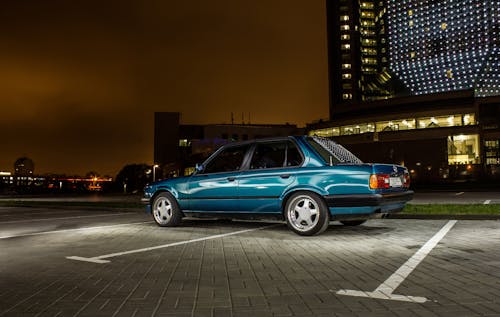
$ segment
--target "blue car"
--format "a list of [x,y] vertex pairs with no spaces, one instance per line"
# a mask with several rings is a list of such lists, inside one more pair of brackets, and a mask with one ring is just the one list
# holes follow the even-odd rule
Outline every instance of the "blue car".
[[295,136],[230,143],[220,148],[198,167],[191,176],[162,180],[145,187],[142,201],[148,205],[148,209],[159,226],[177,226],[185,216],[198,217],[243,218],[258,219],[270,217],[285,220],[289,228],[300,235],[312,235],[322,233],[328,226],[330,221],[337,220],[348,226],[361,224],[370,218],[400,211],[404,208],[406,202],[412,199],[413,191],[409,190],[410,180],[407,168],[397,165],[364,163],[342,146],[329,139],[309,136]]

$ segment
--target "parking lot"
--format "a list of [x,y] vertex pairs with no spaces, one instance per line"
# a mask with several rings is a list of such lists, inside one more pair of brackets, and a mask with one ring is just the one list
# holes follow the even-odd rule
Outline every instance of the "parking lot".
[[457,222],[446,220],[414,220],[392,219],[372,220],[359,227],[345,227],[335,222],[320,236],[302,237],[290,232],[283,223],[203,220],[188,220],[177,228],[160,228],[143,212],[120,210],[0,207],[0,316],[358,316],[500,316],[500,221],[461,220]]

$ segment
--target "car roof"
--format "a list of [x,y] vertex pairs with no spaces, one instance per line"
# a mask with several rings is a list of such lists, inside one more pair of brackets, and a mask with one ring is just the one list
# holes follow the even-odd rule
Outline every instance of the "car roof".
[[249,144],[261,142],[266,142],[281,141],[293,139],[294,140],[298,137],[296,136],[280,136],[278,137],[272,137],[260,138],[242,141],[231,142],[224,145],[222,146],[225,147],[236,146]]

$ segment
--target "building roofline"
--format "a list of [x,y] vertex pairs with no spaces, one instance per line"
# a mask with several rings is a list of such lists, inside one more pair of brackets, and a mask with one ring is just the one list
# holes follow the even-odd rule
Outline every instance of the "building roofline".
[[281,127],[286,128],[284,127],[291,128],[297,128],[297,124],[238,124],[222,123],[219,123],[215,124],[182,124],[179,126],[193,126],[208,127],[217,126],[238,127],[256,127],[260,128],[265,127],[270,127],[274,128]]
[[500,98],[496,98],[492,97],[487,99],[474,97],[473,91],[467,90],[463,91],[399,98],[377,101],[355,105],[351,105],[349,111],[338,113],[330,120],[326,121],[316,121],[306,125],[307,129],[314,129],[328,127],[340,124],[352,124],[363,121],[368,121],[373,120],[377,121],[390,120],[412,116],[438,115],[449,114],[453,112],[476,112],[478,104],[500,102]]
[[334,114],[340,114],[363,110],[387,108],[398,106],[416,105],[431,102],[438,102],[447,103],[453,100],[463,100],[470,99],[471,102],[475,99],[473,90],[464,90],[460,91],[451,92],[428,94],[424,95],[408,96],[365,102],[357,104],[348,104],[336,105],[336,110]]

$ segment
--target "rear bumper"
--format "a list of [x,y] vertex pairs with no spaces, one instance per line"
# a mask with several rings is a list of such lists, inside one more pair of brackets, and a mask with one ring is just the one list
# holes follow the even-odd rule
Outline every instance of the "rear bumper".
[[338,195],[330,195],[325,197],[328,207],[354,207],[377,206],[382,206],[396,204],[400,204],[405,203],[409,201],[413,198],[414,192],[410,190],[402,192],[381,194],[360,194]]

